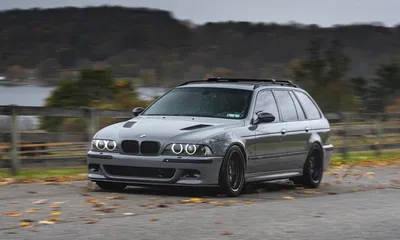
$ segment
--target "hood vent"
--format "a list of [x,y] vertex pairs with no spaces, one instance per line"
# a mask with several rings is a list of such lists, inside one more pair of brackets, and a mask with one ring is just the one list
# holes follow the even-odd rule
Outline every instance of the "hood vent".
[[136,122],[132,121],[130,122],[126,122],[123,126],[123,128],[129,128],[133,126]]
[[197,124],[199,125],[195,125],[181,129],[182,130],[193,130],[202,128],[212,126],[214,125],[201,124]]

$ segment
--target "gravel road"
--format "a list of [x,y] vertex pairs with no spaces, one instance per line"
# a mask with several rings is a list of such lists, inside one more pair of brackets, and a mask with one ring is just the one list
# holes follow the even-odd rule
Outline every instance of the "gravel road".
[[400,239],[400,178],[400,165],[375,167],[333,168],[325,173],[323,184],[317,190],[306,190],[284,182],[265,184],[258,186],[237,198],[229,198],[217,195],[210,191],[198,191],[191,189],[166,189],[130,188],[121,192],[108,192],[95,189],[87,182],[74,182],[70,183],[10,185],[0,187],[0,239],[14,240],[81,239],[120,239],[236,239],[319,239]]

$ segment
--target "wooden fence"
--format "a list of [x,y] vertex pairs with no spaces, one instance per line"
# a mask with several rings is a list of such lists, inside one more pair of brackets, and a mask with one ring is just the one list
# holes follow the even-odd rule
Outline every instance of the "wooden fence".
[[[40,167],[85,164],[85,156],[88,149],[91,138],[99,129],[99,118],[111,118],[123,120],[131,118],[132,114],[130,110],[124,111],[89,109],[85,108],[79,109],[69,109],[38,107],[12,106],[0,106],[0,115],[4,115],[9,117],[9,130],[5,132],[0,132],[0,168],[10,168],[12,174],[17,174],[21,167]],[[400,114],[385,114],[381,113],[373,114],[359,114],[342,113],[338,114],[325,114],[326,118],[331,122],[332,140],[335,147],[335,152],[346,155],[349,151],[368,151],[373,150],[379,153],[384,149],[400,149]],[[49,116],[71,118],[84,118],[86,121],[86,132],[57,132],[35,131],[18,131],[18,116]]]

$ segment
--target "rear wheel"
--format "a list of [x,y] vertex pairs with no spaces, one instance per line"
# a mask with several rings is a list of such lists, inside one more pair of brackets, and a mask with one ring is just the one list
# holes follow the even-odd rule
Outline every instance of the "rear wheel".
[[245,158],[243,153],[241,149],[237,146],[232,146],[228,151],[225,156],[222,164],[219,176],[219,184],[223,193],[229,196],[235,196],[233,197],[239,196],[242,191],[245,184]]
[[97,186],[102,189],[107,190],[122,190],[126,188],[128,186],[125,184],[121,183],[105,182],[96,182]]
[[316,144],[314,144],[311,149],[303,168],[303,174],[302,176],[291,179],[295,185],[299,184],[310,188],[316,188],[320,185],[323,175],[323,157],[321,148]]

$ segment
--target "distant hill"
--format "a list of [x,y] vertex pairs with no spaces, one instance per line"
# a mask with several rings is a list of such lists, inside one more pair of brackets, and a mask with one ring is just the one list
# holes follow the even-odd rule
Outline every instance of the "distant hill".
[[221,75],[235,74],[242,76],[260,77],[265,76],[283,76],[288,70],[291,60],[304,58],[311,39],[317,36],[327,41],[336,38],[345,46],[345,52],[351,59],[351,68],[348,74],[355,76],[370,76],[376,66],[388,62],[391,57],[400,55],[400,26],[392,28],[370,25],[352,25],[321,28],[316,25],[300,25],[254,24],[246,22],[230,22],[208,23],[196,26],[176,19],[167,11],[133,8],[111,7],[92,7],[90,8],[72,8],[17,10],[0,12],[0,73],[10,71],[10,66],[19,65],[26,69],[33,69],[39,66],[60,69],[73,69],[88,66],[94,62],[112,66],[115,75],[121,77],[138,77],[150,81],[162,80],[170,81],[202,77],[207,74],[217,73]]

